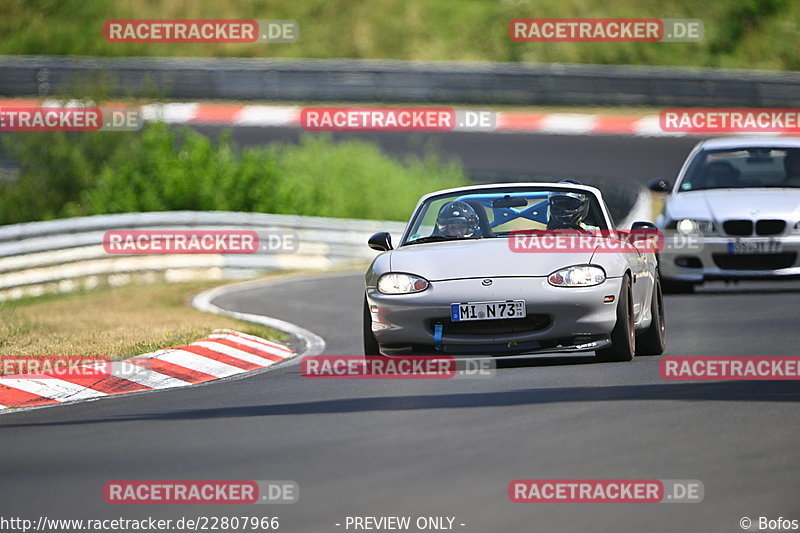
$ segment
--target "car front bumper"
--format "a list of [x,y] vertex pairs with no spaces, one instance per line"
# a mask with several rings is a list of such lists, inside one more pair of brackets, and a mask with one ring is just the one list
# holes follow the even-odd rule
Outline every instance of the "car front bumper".
[[[511,354],[550,351],[581,351],[597,349],[609,345],[608,337],[616,322],[616,300],[620,291],[622,278],[610,278],[598,286],[582,288],[552,287],[544,277],[514,277],[510,278],[493,278],[490,286],[484,286],[481,279],[469,279],[431,282],[428,289],[420,293],[404,295],[387,295],[379,293],[374,287],[367,288],[367,297],[372,319],[372,331],[385,354],[418,353],[422,352],[439,353]],[[450,317],[450,305],[456,303],[501,301],[525,300],[526,319],[511,319],[453,322]],[[614,302],[605,303],[606,296],[614,296]],[[435,333],[440,325],[440,337]]]
[[[659,266],[662,279],[700,283],[711,280],[734,280],[783,278],[800,277],[800,235],[765,237],[748,237],[714,236],[698,237],[694,243],[688,244],[686,238],[677,237],[673,234],[665,232],[665,247],[659,254]],[[774,241],[779,243],[781,251],[774,253],[731,254],[730,245],[737,240],[750,243]]]

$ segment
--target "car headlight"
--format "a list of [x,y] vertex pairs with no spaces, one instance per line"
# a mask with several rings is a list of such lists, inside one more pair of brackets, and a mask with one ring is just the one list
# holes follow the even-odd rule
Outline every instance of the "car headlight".
[[800,221],[796,223],[794,227],[794,232],[799,233],[800,233]]
[[678,232],[685,235],[700,233],[708,235],[714,233],[714,226],[713,222],[709,220],[684,218],[673,222],[668,229],[677,229]]
[[423,278],[414,275],[402,273],[388,273],[380,277],[377,284],[378,291],[384,294],[407,294],[425,291],[429,286],[429,282]]
[[586,287],[602,284],[606,279],[606,273],[602,268],[590,265],[577,265],[562,269],[552,273],[548,277],[548,281],[551,285],[559,287]]

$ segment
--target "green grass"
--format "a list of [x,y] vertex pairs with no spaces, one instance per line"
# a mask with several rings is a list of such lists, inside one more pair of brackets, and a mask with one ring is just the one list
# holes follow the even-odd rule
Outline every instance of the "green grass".
[[[229,1],[213,0],[140,1],[4,0],[0,28],[0,54],[54,54],[58,55],[252,57],[371,58],[418,60],[464,60],[666,65],[800,70],[800,2],[789,0],[619,0],[611,3],[582,0],[252,0]],[[545,18],[549,17],[700,18],[705,22],[705,39],[698,43],[513,43],[507,35],[507,24],[511,18]],[[296,19],[300,26],[300,40],[286,44],[111,44],[102,37],[103,22],[109,19],[129,19],[210,18]]]
[[411,157],[401,161],[385,156],[376,144],[358,140],[335,142],[327,135],[304,134],[299,144],[283,143],[240,149],[233,144],[228,133],[213,140],[189,129],[174,130],[161,123],[147,123],[141,132],[102,132],[80,133],[50,132],[22,133],[0,139],[3,149],[21,165],[20,177],[14,184],[0,184],[0,224],[99,214],[177,210],[240,211],[350,218],[406,220],[420,196],[430,191],[467,184],[467,179],[458,163],[445,161],[431,152],[421,158]]

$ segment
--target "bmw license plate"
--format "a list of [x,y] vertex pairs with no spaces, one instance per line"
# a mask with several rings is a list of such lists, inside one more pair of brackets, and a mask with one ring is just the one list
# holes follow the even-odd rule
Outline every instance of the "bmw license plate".
[[458,303],[451,304],[451,320],[455,322],[460,321],[485,320],[507,319],[524,318],[526,315],[525,302],[520,300],[510,300],[499,302],[480,302]]
[[733,255],[744,254],[770,254],[782,252],[782,241],[774,239],[750,240],[738,240],[728,242],[728,252]]

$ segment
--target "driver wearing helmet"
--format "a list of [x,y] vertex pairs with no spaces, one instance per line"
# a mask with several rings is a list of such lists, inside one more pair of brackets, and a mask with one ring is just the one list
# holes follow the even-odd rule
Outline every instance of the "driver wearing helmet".
[[800,150],[794,149],[796,150],[788,150],[784,159],[784,166],[786,174],[785,181],[785,185],[792,187],[800,187]]
[[445,236],[458,238],[477,237],[481,237],[479,218],[473,207],[462,201],[454,201],[443,205],[437,216],[437,221],[436,225],[438,234]]
[[550,192],[548,196],[550,214],[547,226],[547,229],[555,229],[584,230],[589,228],[583,222],[589,211],[590,203],[587,195],[572,191],[564,190]]

